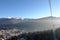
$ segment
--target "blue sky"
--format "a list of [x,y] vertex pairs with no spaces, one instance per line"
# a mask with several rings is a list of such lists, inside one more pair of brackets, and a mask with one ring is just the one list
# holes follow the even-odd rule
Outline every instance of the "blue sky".
[[[7,17],[13,17],[16,18],[14,17],[21,18],[38,18],[50,16],[50,12],[48,0],[0,0],[0,18]],[[53,16],[60,17],[60,0],[51,0],[52,8],[53,13],[52,11],[53,15]]]

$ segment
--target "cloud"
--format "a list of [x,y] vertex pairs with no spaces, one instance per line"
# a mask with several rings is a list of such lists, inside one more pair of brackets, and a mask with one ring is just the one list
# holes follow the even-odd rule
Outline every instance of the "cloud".
[[13,17],[6,17],[10,19]]

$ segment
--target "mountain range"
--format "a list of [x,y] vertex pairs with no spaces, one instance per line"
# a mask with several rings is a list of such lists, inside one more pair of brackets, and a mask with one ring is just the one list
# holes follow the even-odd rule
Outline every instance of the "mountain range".
[[9,18],[11,19],[7,18],[0,18],[0,28],[4,27],[7,28],[16,28],[27,31],[41,31],[46,30],[55,29],[60,27],[60,18],[58,17],[48,16],[50,17],[46,17],[35,19],[24,19],[18,18],[20,19],[14,18]]

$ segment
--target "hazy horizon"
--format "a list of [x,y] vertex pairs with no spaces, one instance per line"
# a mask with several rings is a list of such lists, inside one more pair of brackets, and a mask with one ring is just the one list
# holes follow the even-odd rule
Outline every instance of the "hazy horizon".
[[43,17],[35,18],[30,18],[26,17],[28,18],[16,17],[0,17],[1,18],[7,18],[12,19],[10,18],[22,19],[37,19],[49,17],[53,17],[60,18],[60,17],[52,16],[47,16]]

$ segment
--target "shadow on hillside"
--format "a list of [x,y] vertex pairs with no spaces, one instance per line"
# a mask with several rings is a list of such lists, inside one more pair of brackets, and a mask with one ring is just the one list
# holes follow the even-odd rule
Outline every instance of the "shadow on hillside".
[[6,40],[54,40],[53,31],[54,30],[49,30],[47,31],[42,31],[44,32],[40,31],[34,32],[25,33],[21,35],[20,34],[17,38],[16,36]]

